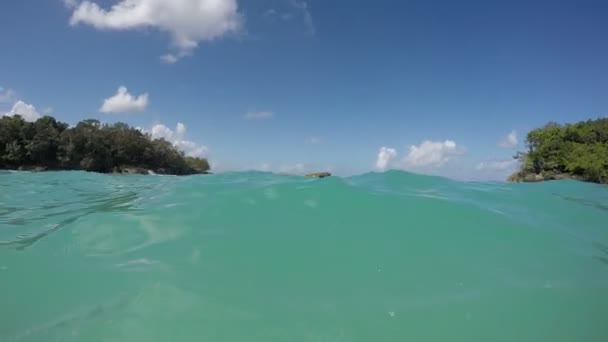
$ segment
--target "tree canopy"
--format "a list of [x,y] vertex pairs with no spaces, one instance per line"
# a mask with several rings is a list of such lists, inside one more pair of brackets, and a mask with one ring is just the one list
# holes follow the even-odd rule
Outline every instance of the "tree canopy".
[[119,171],[125,168],[135,168],[151,170],[157,173],[183,175],[207,172],[210,167],[207,160],[202,158],[186,157],[183,152],[164,139],[153,139],[150,135],[123,123],[103,124],[96,120],[84,120],[72,127],[49,116],[45,116],[33,122],[28,122],[18,115],[0,117],[0,169],[26,169],[36,167],[53,169],[85,170],[105,173]]
[[521,160],[522,164],[520,175],[531,174],[541,174],[545,180],[559,174],[566,175],[583,180],[600,183],[608,183],[608,118],[591,120],[570,124],[562,125],[555,123],[549,123],[543,127],[533,130],[528,133],[526,140],[528,151],[524,153],[520,153],[515,157]]

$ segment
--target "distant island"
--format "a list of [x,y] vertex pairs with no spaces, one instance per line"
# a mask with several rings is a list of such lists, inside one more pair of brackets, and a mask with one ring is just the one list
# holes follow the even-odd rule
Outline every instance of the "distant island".
[[85,120],[72,127],[49,116],[45,116],[33,122],[26,121],[19,115],[0,117],[0,169],[31,170],[39,171],[50,170],[81,170],[105,173],[135,173],[146,174],[150,173],[180,175],[207,173],[210,168],[208,161],[203,158],[188,157],[169,142],[163,139],[153,139],[150,135],[123,123],[103,124],[96,120]]
[[605,184],[608,183],[608,118],[604,118],[563,125],[555,123],[549,123],[543,127],[530,131],[526,138],[528,152],[519,152],[513,157],[521,161],[521,168],[509,177],[508,181],[536,181],[566,179],[574,179]]

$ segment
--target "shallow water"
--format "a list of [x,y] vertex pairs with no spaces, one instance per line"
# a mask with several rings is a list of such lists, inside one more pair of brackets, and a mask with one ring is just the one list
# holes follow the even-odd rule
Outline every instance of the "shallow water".
[[0,341],[528,341],[608,341],[608,187],[572,181],[531,184],[466,183],[399,172],[374,173],[347,178],[310,179],[261,173],[237,173],[183,177],[104,175],[80,172],[19,173],[0,173]]

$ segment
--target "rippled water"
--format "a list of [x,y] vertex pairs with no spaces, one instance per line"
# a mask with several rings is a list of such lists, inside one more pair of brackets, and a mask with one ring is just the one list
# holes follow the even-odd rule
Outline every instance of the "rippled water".
[[608,341],[608,187],[571,181],[531,184],[465,183],[398,172],[316,180],[260,173],[237,173],[192,177],[118,176],[78,172],[0,173],[0,341]]

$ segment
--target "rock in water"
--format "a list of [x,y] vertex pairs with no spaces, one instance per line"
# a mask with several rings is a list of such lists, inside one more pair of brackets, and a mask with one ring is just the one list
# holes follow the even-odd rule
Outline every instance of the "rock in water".
[[331,176],[331,173],[327,172],[321,172],[319,173],[310,173],[305,175],[305,177],[318,178],[322,178]]
[[526,174],[525,176],[524,174],[523,181],[526,182],[539,182],[544,180],[544,177],[540,174]]

